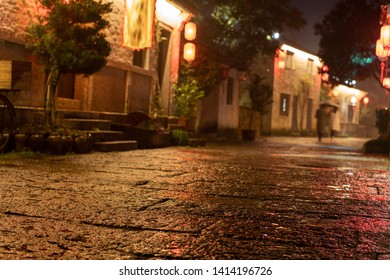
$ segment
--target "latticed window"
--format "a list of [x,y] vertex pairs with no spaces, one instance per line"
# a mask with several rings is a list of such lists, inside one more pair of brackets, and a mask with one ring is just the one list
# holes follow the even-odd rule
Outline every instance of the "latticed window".
[[286,60],[286,68],[290,69],[294,69],[294,53],[290,51],[287,51]]

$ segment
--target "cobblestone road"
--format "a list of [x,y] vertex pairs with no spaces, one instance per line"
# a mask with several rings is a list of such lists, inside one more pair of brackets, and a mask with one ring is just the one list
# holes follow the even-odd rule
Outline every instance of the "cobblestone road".
[[336,143],[319,145],[314,138],[265,138],[253,143],[214,143],[201,148],[173,147],[162,149],[80,155],[23,157],[6,155],[0,157],[0,259],[390,259],[390,162],[388,157],[363,155],[357,150],[364,141],[359,139],[337,139]]

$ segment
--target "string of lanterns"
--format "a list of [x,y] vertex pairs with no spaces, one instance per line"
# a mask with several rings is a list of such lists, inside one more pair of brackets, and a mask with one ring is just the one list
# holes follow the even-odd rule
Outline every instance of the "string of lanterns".
[[[191,62],[195,60],[196,50],[196,46],[194,43],[190,42],[186,42],[184,45],[183,52],[183,57],[187,62]],[[196,39],[197,28],[196,24],[192,22],[189,22],[185,24],[184,31],[184,36],[187,41],[192,41]]]

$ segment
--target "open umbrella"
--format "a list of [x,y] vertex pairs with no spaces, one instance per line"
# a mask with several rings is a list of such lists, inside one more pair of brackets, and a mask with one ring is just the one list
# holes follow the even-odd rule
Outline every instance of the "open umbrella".
[[338,108],[339,106],[339,105],[335,103],[328,100],[324,101],[319,104],[322,106],[326,106]]

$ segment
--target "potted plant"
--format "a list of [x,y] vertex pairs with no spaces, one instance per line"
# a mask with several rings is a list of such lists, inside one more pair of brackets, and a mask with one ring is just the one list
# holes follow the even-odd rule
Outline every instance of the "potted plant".
[[248,87],[248,91],[251,102],[250,109],[249,121],[249,125],[247,129],[242,129],[242,136],[243,140],[251,141],[255,140],[256,136],[257,130],[253,128],[254,116],[256,112],[262,115],[267,113],[267,105],[272,102],[272,88],[265,82],[265,78],[255,73],[250,79]]
[[201,87],[199,81],[192,75],[193,71],[191,68],[183,66],[180,72],[179,79],[177,83],[173,85],[174,93],[174,115],[179,118],[179,120],[186,122],[181,124],[186,127],[188,122],[192,122],[195,123],[197,110],[198,110],[199,102],[205,95],[205,91]]

